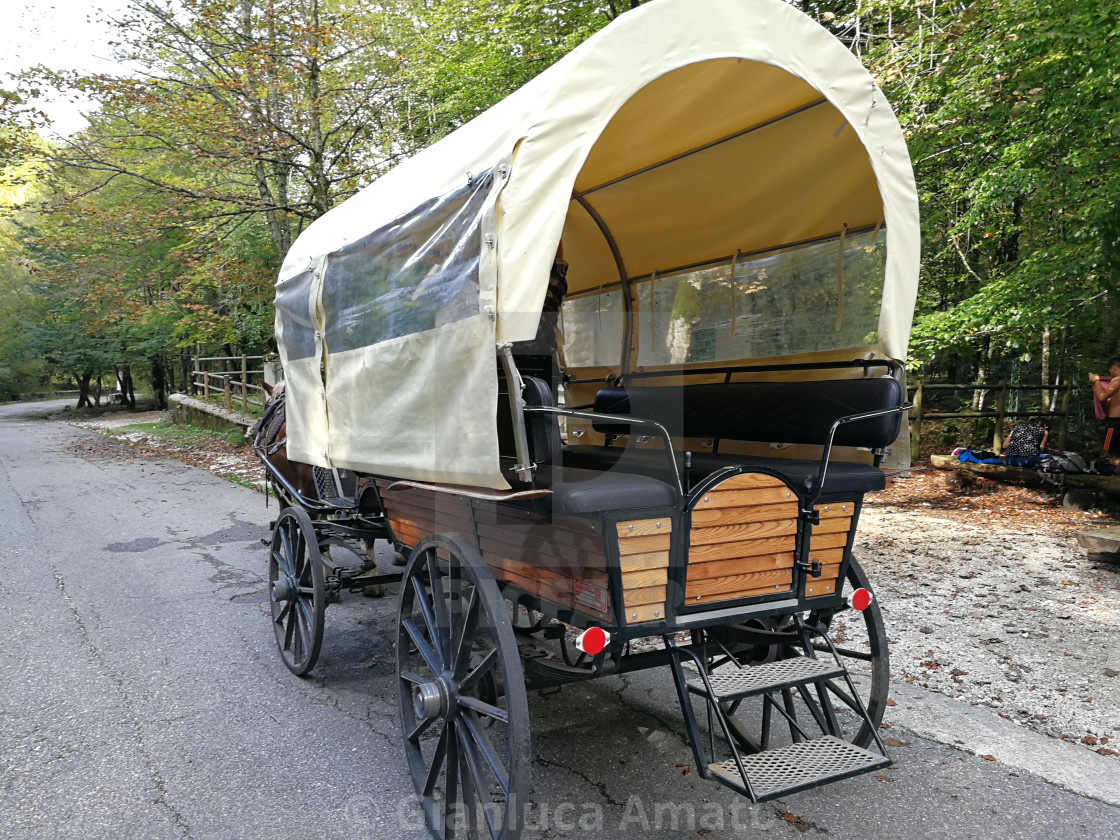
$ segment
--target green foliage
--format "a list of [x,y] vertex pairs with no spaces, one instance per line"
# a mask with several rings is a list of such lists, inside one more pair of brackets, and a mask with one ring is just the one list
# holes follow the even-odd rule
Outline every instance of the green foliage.
[[982,354],[990,340],[992,353],[1020,359],[1038,347],[1046,328],[1067,327],[1071,349],[1107,354],[1118,333],[1099,308],[1116,290],[1119,229],[1120,163],[1114,149],[1120,133],[1120,70],[1115,51],[1120,25],[1113,4],[1101,0],[1070,0],[920,4],[883,0],[862,6],[867,57],[877,71],[907,133],[921,194],[925,249],[922,286],[911,351],[916,362],[934,362],[950,353]]
[[[287,248],[305,225],[409,154],[459,127],[549,66],[639,0],[402,0],[372,5],[349,0],[137,0],[119,25],[120,75],[79,76],[42,69],[0,90],[0,216],[8,226],[0,229],[0,391],[25,388],[53,370],[76,376],[129,366],[155,371],[171,353],[196,346],[255,354],[266,349],[272,334],[272,284]],[[1117,352],[1120,330],[1114,312],[1120,277],[1120,82],[1120,18],[1107,0],[916,0],[841,0],[835,3],[795,3],[849,44],[881,82],[908,136],[920,194],[925,248],[911,353],[921,375],[1083,378],[1086,363]],[[99,108],[87,130],[50,148],[29,129],[44,126],[36,95],[52,88],[89,95]],[[863,320],[847,302],[844,326],[854,332]],[[681,298],[678,314],[692,316],[696,304]]]

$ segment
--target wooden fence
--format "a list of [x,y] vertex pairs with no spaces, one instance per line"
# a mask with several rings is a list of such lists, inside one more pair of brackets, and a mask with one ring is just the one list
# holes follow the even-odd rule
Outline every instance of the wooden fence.
[[[910,419],[911,453],[915,459],[920,451],[922,422],[950,419],[973,419],[990,418],[995,420],[991,450],[998,454],[1002,452],[1004,422],[1009,418],[1024,418],[1037,416],[1058,419],[1057,445],[1062,451],[1068,448],[1071,384],[1068,380],[1058,386],[1035,385],[1010,385],[1003,381],[994,385],[972,384],[949,384],[916,382],[908,386],[913,406]],[[947,412],[926,409],[923,405],[923,396],[930,391],[959,391],[963,392],[996,391],[996,403],[994,410]],[[1055,392],[1061,395],[1060,408],[1056,411],[1007,411],[1008,395],[1012,391],[1033,391],[1051,394]]]
[[266,367],[270,364],[269,357],[241,355],[229,357],[194,357],[191,381],[191,393],[209,402],[212,396],[220,395],[226,410],[239,410],[243,414],[248,414],[251,406],[263,408],[266,398],[262,384]]

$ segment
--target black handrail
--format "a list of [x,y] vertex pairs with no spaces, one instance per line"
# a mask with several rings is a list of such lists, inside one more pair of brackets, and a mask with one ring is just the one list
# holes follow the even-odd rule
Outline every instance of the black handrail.
[[896,407],[850,415],[839,418],[832,423],[824,447],[821,458],[817,481],[811,495],[805,504],[805,512],[811,512],[816,502],[822,494],[832,448],[834,444],[834,439],[839,426],[844,424],[886,415],[905,412],[911,409],[912,405],[907,403]]
[[572,409],[544,406],[527,406],[524,410],[526,414],[531,413],[570,417],[597,422],[615,423],[649,428],[657,431],[664,442],[665,449],[680,496],[684,499],[685,493],[670,434],[664,426],[656,421],[624,415],[594,413]]

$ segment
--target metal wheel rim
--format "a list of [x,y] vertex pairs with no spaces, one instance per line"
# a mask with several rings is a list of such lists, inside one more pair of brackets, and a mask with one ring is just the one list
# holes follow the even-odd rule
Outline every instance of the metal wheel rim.
[[313,525],[307,513],[298,507],[284,509],[274,528],[269,561],[269,588],[272,625],[282,660],[288,669],[298,676],[303,676],[314,667],[321,649],[326,600],[322,562]]
[[483,561],[472,547],[456,537],[437,535],[426,538],[412,553],[402,583],[398,605],[397,673],[401,728],[408,765],[431,836],[442,840],[465,837],[487,840],[515,840],[520,837],[527,794],[530,759],[528,709],[523,672],[507,606]]
[[[872,727],[863,722],[851,743],[864,748],[869,745],[884,716],[889,692],[889,654],[885,626],[877,599],[873,597],[870,606],[861,613],[848,608],[842,610],[810,614],[807,623],[811,626],[819,626],[832,634],[836,634],[838,622],[853,630],[854,639],[843,637],[833,640],[842,661],[856,679],[858,693],[867,711]],[[874,593],[864,570],[853,557],[849,563],[841,595],[848,594],[859,587]],[[841,680],[834,680],[827,683],[839,708],[847,706],[848,686]],[[823,650],[818,650],[818,655],[829,655]],[[861,655],[845,656],[845,651]],[[862,690],[860,684],[866,682],[866,690]]]

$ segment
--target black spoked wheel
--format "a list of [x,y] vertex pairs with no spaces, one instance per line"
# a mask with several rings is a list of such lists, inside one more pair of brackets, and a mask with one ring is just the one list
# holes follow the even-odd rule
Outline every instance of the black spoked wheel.
[[269,564],[269,587],[273,626],[281,656],[286,666],[297,676],[303,676],[314,666],[321,648],[326,599],[322,561],[313,525],[307,513],[302,508],[288,507],[283,510],[274,527]]
[[398,618],[397,671],[402,731],[409,768],[433,838],[480,838],[484,840],[515,840],[520,837],[527,792],[530,760],[528,702],[509,607],[477,551],[456,536],[434,535],[423,540],[410,557],[400,594]]
[[[828,633],[855,686],[858,697],[867,710],[872,727],[863,722],[855,710],[857,705],[846,682],[841,679],[829,681],[827,685],[835,705],[844,712],[838,717],[844,736],[858,746],[867,747],[884,716],[889,692],[889,666],[888,643],[881,611],[876,600],[872,598],[870,605],[862,612],[849,608],[809,613],[806,625],[819,627]],[[873,592],[866,574],[855,558],[850,561],[842,592],[846,596],[859,587]],[[815,644],[819,655],[828,656],[827,646]]]

